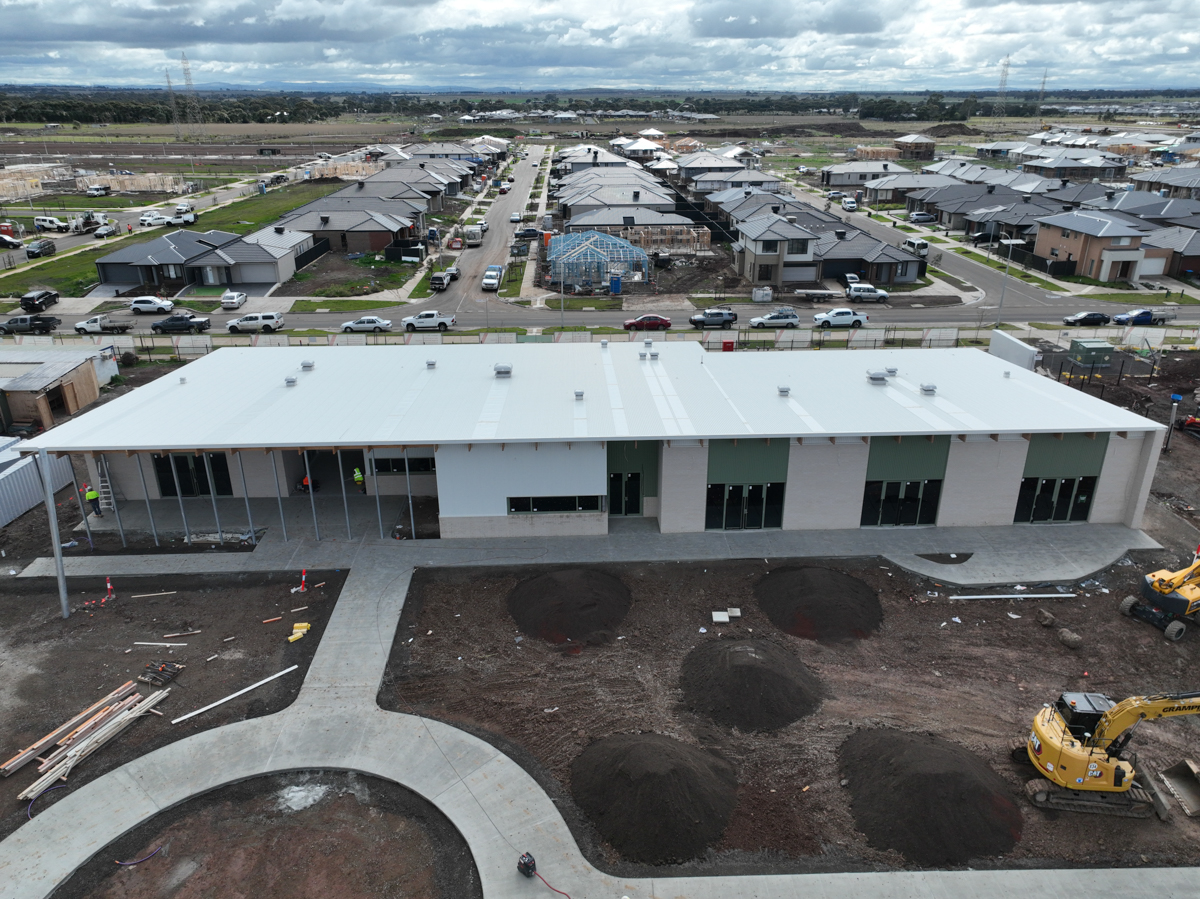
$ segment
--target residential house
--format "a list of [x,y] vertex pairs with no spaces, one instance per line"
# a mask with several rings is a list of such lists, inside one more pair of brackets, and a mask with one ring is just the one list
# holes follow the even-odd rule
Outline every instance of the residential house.
[[329,243],[294,227],[289,225],[278,224],[243,237],[190,258],[185,263],[185,276],[188,282],[208,286],[227,286],[258,295],[267,293],[275,286],[291,278],[294,273],[329,250]]
[[132,288],[140,286],[142,292],[172,295],[187,284],[184,267],[188,260],[238,240],[238,235],[216,230],[205,232],[178,230],[147,241],[124,245],[115,251],[100,258],[95,263],[99,280],[103,284],[127,285]]
[[412,159],[426,160],[431,159],[449,159],[473,161],[481,161],[478,153],[475,148],[458,143],[450,142],[434,142],[430,143],[420,143],[404,146],[402,152]]
[[704,150],[679,157],[676,162],[679,167],[678,176],[683,182],[689,182],[701,175],[723,172],[737,172],[745,169],[744,165],[736,160]]
[[1164,274],[1176,278],[1183,276],[1194,279],[1200,271],[1200,232],[1192,228],[1171,227],[1157,230],[1143,236],[1142,245],[1146,252],[1146,257],[1138,273],[1139,277],[1145,277]]
[[1153,193],[1134,191],[1109,191],[1102,197],[1093,199],[1083,204],[1083,208],[1121,212],[1158,225],[1163,226],[1172,221],[1200,214],[1200,200],[1162,197]]
[[814,247],[814,256],[819,265],[818,277],[814,280],[821,281],[849,273],[857,274],[860,280],[879,286],[914,282],[924,273],[926,262],[866,233],[852,228],[828,230],[820,235]]
[[649,253],[660,251],[694,253],[708,250],[711,242],[710,229],[676,213],[665,213],[638,207],[627,208],[601,208],[577,215],[564,224],[564,233],[595,231],[618,237]]
[[1125,177],[1127,165],[1124,159],[1116,158],[1106,155],[1096,155],[1083,158],[1074,158],[1066,154],[1057,154],[1053,156],[1026,159],[1022,164],[1023,173],[1036,175],[1050,179],[1067,179],[1080,181],[1098,178],[1104,181],[1120,180]]
[[1103,185],[1088,181],[1077,185],[1067,181],[1061,183],[1060,188],[1044,193],[1042,199],[1062,205],[1077,207],[1088,201],[1105,196],[1112,190]]
[[1051,262],[1075,262],[1075,274],[1103,281],[1132,281],[1138,277],[1138,271],[1145,254],[1141,246],[1143,232],[1111,214],[1100,211],[1075,210],[1042,218],[1034,251],[1036,256]]
[[558,202],[565,221],[583,213],[604,208],[616,208],[639,207],[665,213],[675,211],[676,203],[675,196],[668,188],[634,184],[599,184],[585,185],[559,194]]
[[843,163],[826,166],[821,169],[820,180],[821,185],[828,188],[860,188],[868,181],[894,173],[903,168],[894,162],[868,160]]
[[926,160],[933,160],[935,153],[936,141],[926,135],[918,134],[910,134],[895,139],[893,143],[895,149],[899,150],[901,159]]
[[643,138],[628,143],[619,148],[619,152],[628,158],[642,162],[650,162],[660,154],[665,153],[664,148],[659,144],[647,139]]
[[949,176],[936,174],[915,173],[904,171],[867,181],[862,186],[867,204],[873,206],[881,204],[902,203],[910,192],[961,183]]
[[789,283],[811,283],[817,280],[817,265],[813,257],[817,235],[780,215],[769,213],[738,223],[739,240],[733,244],[735,270],[753,285],[771,285],[779,289]]
[[1154,191],[1165,197],[1187,199],[1200,199],[1200,168],[1195,167],[1175,166],[1177,167],[1156,169],[1132,175],[1130,179],[1135,186],[1135,191]]
[[366,209],[327,206],[314,208],[299,214],[287,217],[284,221],[289,229],[306,232],[315,238],[327,240],[333,252],[379,253],[392,245],[414,245],[422,240],[422,231],[417,229],[411,219]]
[[553,162],[554,168],[560,171],[573,172],[595,167],[626,167],[632,164],[630,160],[615,154],[606,149],[593,145],[579,145],[562,151],[554,157]]
[[742,169],[736,172],[713,172],[697,176],[691,183],[692,191],[696,194],[714,193],[730,189],[740,189],[753,188],[773,193],[780,193],[786,190],[786,185],[778,176],[751,169]]
[[976,239],[989,241],[1019,239],[1029,245],[1026,249],[1031,249],[1039,228],[1038,219],[1063,211],[1063,205],[1042,202],[1031,195],[1024,195],[1017,201],[1010,200],[990,205],[985,205],[963,212],[964,230]]

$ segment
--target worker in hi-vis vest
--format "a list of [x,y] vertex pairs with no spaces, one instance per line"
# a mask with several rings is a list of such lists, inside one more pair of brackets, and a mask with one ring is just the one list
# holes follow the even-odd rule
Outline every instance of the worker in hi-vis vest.
[[85,494],[85,499],[91,506],[94,514],[98,517],[103,517],[100,506],[100,495],[94,488],[84,484]]
[[356,485],[361,493],[366,493],[364,477],[360,468],[356,467],[353,471],[353,477]]

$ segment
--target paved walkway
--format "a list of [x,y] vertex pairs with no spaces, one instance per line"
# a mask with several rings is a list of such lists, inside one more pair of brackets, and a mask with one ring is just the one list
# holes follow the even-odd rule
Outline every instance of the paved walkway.
[[[1061,871],[943,872],[618,879],[592,867],[582,856],[556,806],[522,768],[494,747],[453,727],[416,716],[381,711],[375,701],[414,566],[516,562],[620,561],[653,558],[711,558],[722,536],[731,555],[776,555],[759,535],[688,535],[671,544],[666,537],[648,541],[645,529],[634,526],[604,538],[513,541],[452,541],[321,543],[309,540],[265,544],[252,553],[226,555],[142,556],[68,560],[70,574],[275,570],[283,564],[353,566],[296,702],[283,712],[210,730],[145,755],[69,793],[0,843],[0,893],[7,899],[42,899],[112,840],[165,809],[234,781],[291,770],[326,769],[358,771],[395,781],[433,802],[462,833],[472,851],[487,899],[525,899],[545,889],[514,871],[518,854],[532,851],[548,880],[575,899],[681,897],[696,899],[823,897],[849,899],[865,894],[890,899],[1052,897],[1099,892],[1159,898],[1193,896],[1198,869]],[[1031,530],[1018,542],[1020,529],[958,529],[949,539],[976,540],[982,556],[1004,551],[997,534],[990,534],[995,549],[983,549],[984,531],[1008,531],[1013,542],[1045,544],[1050,535],[1077,533],[1080,544],[1130,544],[1137,532],[1090,526]],[[824,536],[834,553],[842,531]],[[47,567],[39,562],[22,573],[28,577]],[[857,548],[845,542],[843,556]]]

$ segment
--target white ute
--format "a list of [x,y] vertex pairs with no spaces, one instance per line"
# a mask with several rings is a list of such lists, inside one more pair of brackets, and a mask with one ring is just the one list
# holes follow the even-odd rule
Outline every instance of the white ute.
[[427,330],[435,330],[444,331],[456,324],[456,318],[452,315],[444,315],[435,310],[426,310],[417,315],[404,318],[401,323],[406,331]]

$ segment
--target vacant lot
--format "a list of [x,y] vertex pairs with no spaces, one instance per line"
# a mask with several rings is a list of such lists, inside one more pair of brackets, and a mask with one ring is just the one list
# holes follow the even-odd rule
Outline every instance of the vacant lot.
[[269,190],[265,195],[254,194],[245,199],[217,209],[204,211],[199,221],[203,230],[218,230],[227,231],[241,235],[257,230],[273,222],[283,214],[305,204],[321,198],[346,186],[345,182],[334,179],[300,182]]

